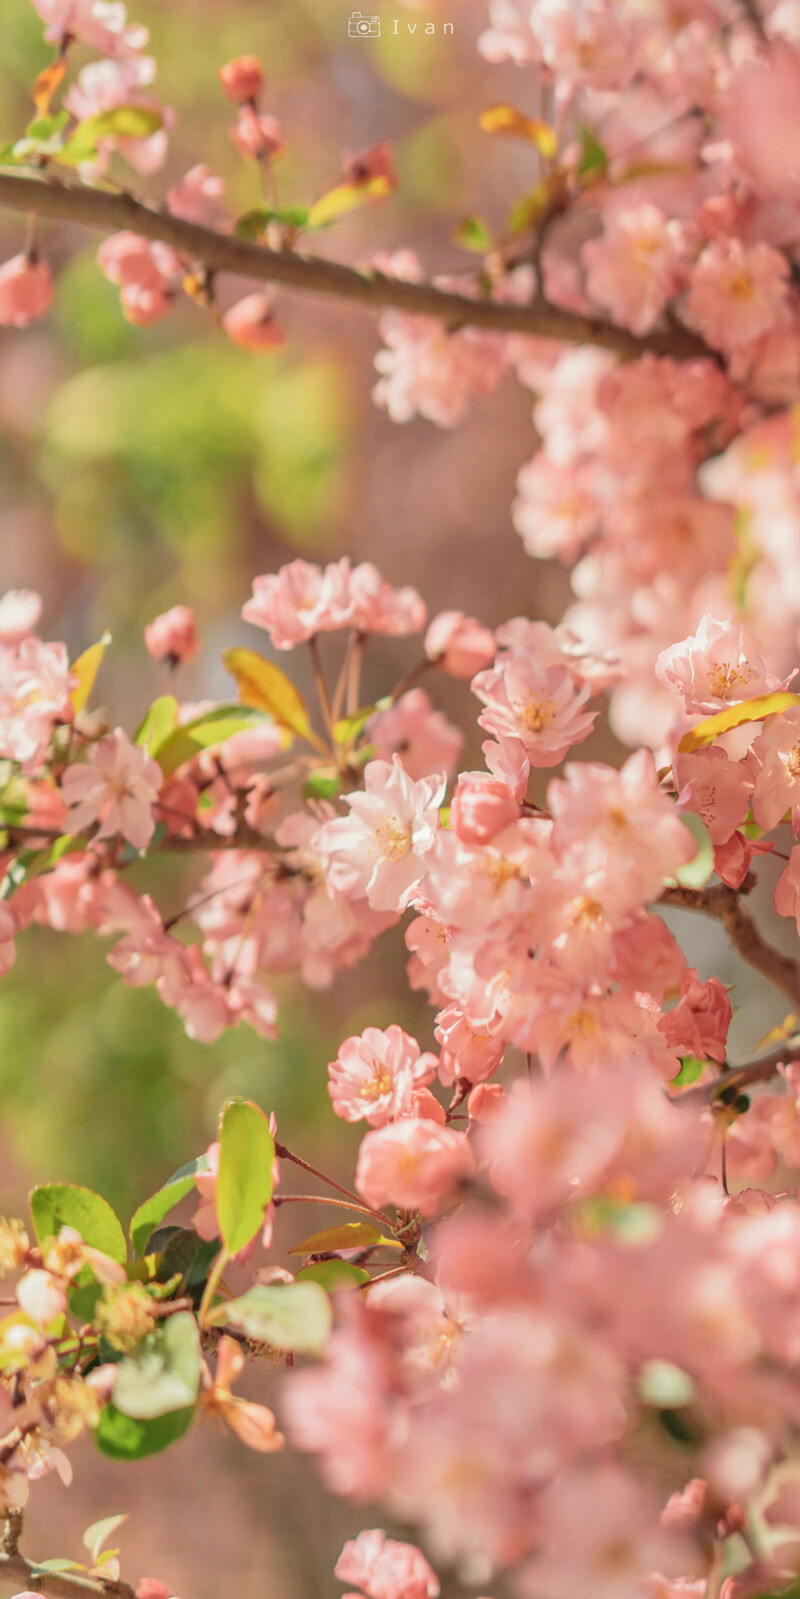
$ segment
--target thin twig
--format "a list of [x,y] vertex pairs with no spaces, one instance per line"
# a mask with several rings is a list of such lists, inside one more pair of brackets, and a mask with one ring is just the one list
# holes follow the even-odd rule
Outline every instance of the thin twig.
[[[744,960],[782,991],[791,1001],[795,1008],[800,1009],[800,967],[796,961],[776,950],[763,939],[752,917],[741,902],[741,892],[722,884],[698,890],[675,887],[666,889],[658,902],[710,915],[722,922],[732,943]],[[747,892],[753,885],[751,879],[744,882],[743,891]]]
[[0,206],[107,231],[128,230],[154,241],[164,242],[211,272],[224,272],[354,302],[373,310],[391,307],[435,318],[450,328],[476,326],[507,333],[517,332],[574,343],[590,344],[615,351],[625,358],[636,358],[646,353],[683,359],[705,357],[718,362],[718,356],[694,334],[682,329],[637,336],[602,319],[592,319],[545,304],[522,305],[485,298],[474,298],[438,288],[431,283],[414,283],[288,250],[275,250],[195,224],[137,200],[131,194],[3,170],[0,174]]

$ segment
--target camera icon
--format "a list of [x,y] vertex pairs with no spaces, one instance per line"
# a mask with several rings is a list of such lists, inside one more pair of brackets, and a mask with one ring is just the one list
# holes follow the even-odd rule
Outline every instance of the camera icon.
[[348,33],[350,38],[379,38],[381,31],[380,18],[376,16],[370,17],[365,16],[359,11],[354,11],[348,19]]

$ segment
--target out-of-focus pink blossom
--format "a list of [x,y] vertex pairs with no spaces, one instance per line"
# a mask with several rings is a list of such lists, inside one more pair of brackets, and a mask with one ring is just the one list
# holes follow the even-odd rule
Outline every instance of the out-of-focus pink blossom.
[[222,326],[232,342],[244,348],[263,351],[280,348],[285,342],[285,337],[273,314],[273,297],[266,292],[256,291],[235,303],[222,317]]
[[497,651],[497,644],[493,633],[473,618],[469,618],[459,611],[442,611],[432,620],[425,635],[424,645],[427,658],[453,676],[467,681],[491,664]]
[[284,146],[285,142],[280,125],[273,115],[266,113],[258,113],[251,104],[245,103],[240,106],[237,118],[231,129],[231,137],[237,148],[243,156],[261,160],[269,159],[280,153]]
[[695,970],[690,969],[684,974],[678,1004],[661,1019],[659,1026],[670,1047],[682,1055],[691,1054],[712,1059],[721,1064],[726,1060],[726,1040],[732,1017],[732,1008],[727,989],[715,976],[701,983]]
[[145,627],[144,632],[146,648],[154,660],[175,665],[191,660],[197,653],[199,646],[196,614],[186,606],[176,605],[166,612],[161,614]]
[[464,1134],[430,1120],[403,1119],[366,1134],[360,1146],[356,1175],[356,1188],[369,1206],[378,1209],[388,1203],[404,1209],[418,1210],[425,1216],[434,1215],[456,1192],[459,1184],[473,1176],[476,1169],[475,1158]]
[[219,75],[222,86],[229,99],[236,105],[255,100],[261,91],[265,82],[262,64],[258,56],[246,55],[231,59],[222,66]]
[[227,216],[221,204],[224,194],[224,180],[214,174],[206,164],[201,163],[192,167],[179,182],[170,189],[167,196],[168,209],[175,215],[193,223],[220,231],[229,225]]
[[440,1591],[440,1584],[434,1572],[420,1551],[412,1545],[388,1539],[381,1528],[360,1533],[357,1538],[346,1543],[335,1567],[335,1574],[341,1581],[355,1584],[371,1599],[436,1599]]
[[9,590],[0,599],[0,644],[17,645],[32,634],[41,616],[42,604],[41,596],[33,590]]
[[390,761],[396,755],[411,778],[417,781],[443,771],[449,779],[453,776],[463,745],[463,734],[443,714],[435,709],[427,692],[420,687],[408,691],[386,710],[380,711],[367,722],[366,732],[378,760]]
[[684,231],[679,223],[670,220],[651,202],[617,205],[604,214],[604,231],[601,238],[589,241],[583,248],[582,257],[587,270],[587,288],[592,299],[609,310],[615,320],[641,336],[651,330],[667,304],[681,286],[683,256],[685,248]]
[[147,28],[127,23],[126,9],[120,0],[33,0],[36,11],[46,24],[45,38],[48,43],[60,45],[65,38],[76,38],[101,53],[113,58],[126,57],[142,49],[148,41]]
[[712,347],[728,352],[748,343],[789,320],[789,269],[784,254],[762,241],[747,246],[735,238],[726,242],[713,242],[705,247],[693,269],[685,307],[686,318]]
[[26,254],[19,254],[0,265],[0,326],[25,328],[44,315],[50,308],[53,298],[53,282],[50,269],[46,262]]

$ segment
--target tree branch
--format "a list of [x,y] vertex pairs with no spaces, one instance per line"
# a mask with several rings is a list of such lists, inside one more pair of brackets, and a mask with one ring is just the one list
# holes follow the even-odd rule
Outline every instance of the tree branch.
[[701,1084],[684,1092],[670,1096],[671,1102],[679,1106],[689,1105],[695,1107],[710,1104],[719,1099],[720,1094],[732,1091],[741,1092],[758,1083],[770,1080],[777,1072],[779,1066],[797,1060],[800,1056],[800,1038],[785,1043],[762,1058],[724,1071],[711,1082]]
[[[783,992],[796,1008],[800,1011],[800,967],[796,961],[776,950],[763,939],[753,918],[741,903],[740,892],[722,884],[699,890],[694,890],[678,887],[666,889],[660,898],[660,903],[704,913],[721,920],[733,945],[744,960]],[[742,889],[746,892],[754,885],[752,879],[746,879]]]
[[27,1590],[46,1595],[51,1599],[80,1599],[84,1596],[97,1596],[101,1599],[136,1599],[133,1587],[120,1579],[91,1576],[88,1572],[56,1572],[28,1561],[18,1549],[23,1523],[21,1510],[8,1509],[5,1513],[5,1524],[0,1549],[0,1583],[12,1585],[19,1590]]
[[632,359],[647,353],[684,359],[705,357],[717,361],[719,356],[688,330],[670,331],[639,337],[606,321],[590,319],[543,304],[521,305],[487,299],[475,299],[423,283],[413,283],[374,272],[363,272],[339,263],[284,250],[276,250],[185,221],[122,192],[65,183],[45,177],[0,171],[0,206],[107,231],[128,230],[153,241],[161,241],[213,272],[226,272],[303,291],[346,299],[371,309],[394,308],[435,318],[453,330],[469,325],[507,333],[523,333],[572,343],[593,344]]

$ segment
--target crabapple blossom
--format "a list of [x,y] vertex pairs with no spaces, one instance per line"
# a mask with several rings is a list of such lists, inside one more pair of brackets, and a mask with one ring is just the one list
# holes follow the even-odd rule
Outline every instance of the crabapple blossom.
[[42,602],[39,594],[31,590],[9,590],[0,599],[0,645],[17,645],[32,634],[40,618],[42,610]]
[[471,1177],[475,1170],[475,1158],[464,1134],[426,1119],[405,1118],[366,1134],[360,1146],[356,1175],[356,1188],[369,1205],[376,1210],[386,1203],[421,1212],[425,1216],[433,1215],[455,1194],[460,1183]]
[[676,693],[683,693],[685,712],[710,714],[726,708],[730,704],[763,694],[781,686],[780,681],[768,673],[762,660],[748,648],[742,626],[729,617],[724,621],[705,616],[695,634],[661,653],[656,664],[656,675],[666,688]]
[[253,581],[253,596],[242,608],[243,619],[267,631],[275,649],[287,650],[310,639],[319,631],[327,631],[345,626],[349,610],[349,563],[345,560],[329,564],[325,569],[304,560],[296,560],[283,567],[277,574],[258,577]]
[[263,350],[278,348],[285,342],[284,336],[273,314],[271,297],[267,293],[256,292],[236,302],[223,316],[222,325],[232,342],[246,349]]
[[497,648],[494,635],[473,618],[467,618],[459,611],[443,611],[432,620],[425,635],[424,645],[427,658],[455,677],[469,680],[493,661]]
[[775,827],[786,812],[790,813],[793,832],[800,831],[800,706],[792,706],[781,716],[767,718],[748,752],[748,760],[754,773],[753,814],[760,827],[767,829]]
[[372,1027],[367,1027],[360,1036],[347,1039],[340,1045],[336,1059],[328,1068],[328,1089],[335,1113],[348,1121],[367,1120],[372,1127],[381,1127],[398,1116],[410,1114],[415,1089],[432,1081],[436,1073],[437,1058],[429,1052],[421,1052],[418,1043],[394,1024],[385,1031]]
[[356,1584],[369,1599],[436,1599],[440,1591],[439,1581],[426,1559],[415,1546],[388,1539],[382,1529],[361,1532],[357,1538],[346,1543],[335,1566],[335,1574],[340,1581]]
[[219,76],[223,89],[230,100],[237,105],[256,99],[264,85],[264,74],[260,59],[254,55],[245,55],[228,60],[220,69]]
[[443,799],[446,785],[444,777],[433,776],[414,783],[396,754],[391,761],[370,761],[364,769],[364,792],[345,796],[350,814],[324,823],[311,842],[321,860],[329,888],[347,898],[365,897],[373,910],[398,911],[404,907],[425,872],[425,858],[434,843],[438,826],[438,810]]
[[124,731],[118,728],[92,745],[87,761],[70,765],[62,777],[61,794],[69,809],[69,824],[79,831],[99,821],[98,837],[105,838],[118,833],[137,849],[144,849],[152,837],[155,826],[153,807],[157,799],[162,780],[160,768],[144,750],[130,743]]
[[644,200],[636,205],[623,205],[605,212],[603,237],[587,242],[581,255],[587,272],[587,289],[593,300],[607,308],[618,322],[630,327],[636,334],[644,334],[654,326],[665,306],[681,285],[685,242],[680,224],[670,220],[655,206]]
[[591,692],[588,685],[577,691],[571,672],[566,667],[545,665],[535,656],[523,652],[502,654],[495,666],[477,674],[472,684],[473,691],[485,706],[479,717],[479,725],[499,740],[513,739],[521,744],[531,767],[559,765],[570,746],[585,739],[592,730],[595,716],[582,710]]
[[394,704],[379,712],[368,721],[366,731],[374,747],[376,759],[390,762],[396,754],[410,778],[417,781],[443,771],[450,779],[454,774],[463,745],[463,735],[442,713],[435,710],[429,695],[423,688],[414,688],[399,697]]
[[519,817],[519,805],[509,786],[486,773],[460,773],[451,807],[450,826],[463,844],[485,844]]
[[92,48],[113,58],[127,57],[143,48],[148,42],[147,28],[127,23],[125,5],[119,0],[33,0],[36,11],[46,24],[45,40],[57,45],[70,38],[78,39]]

